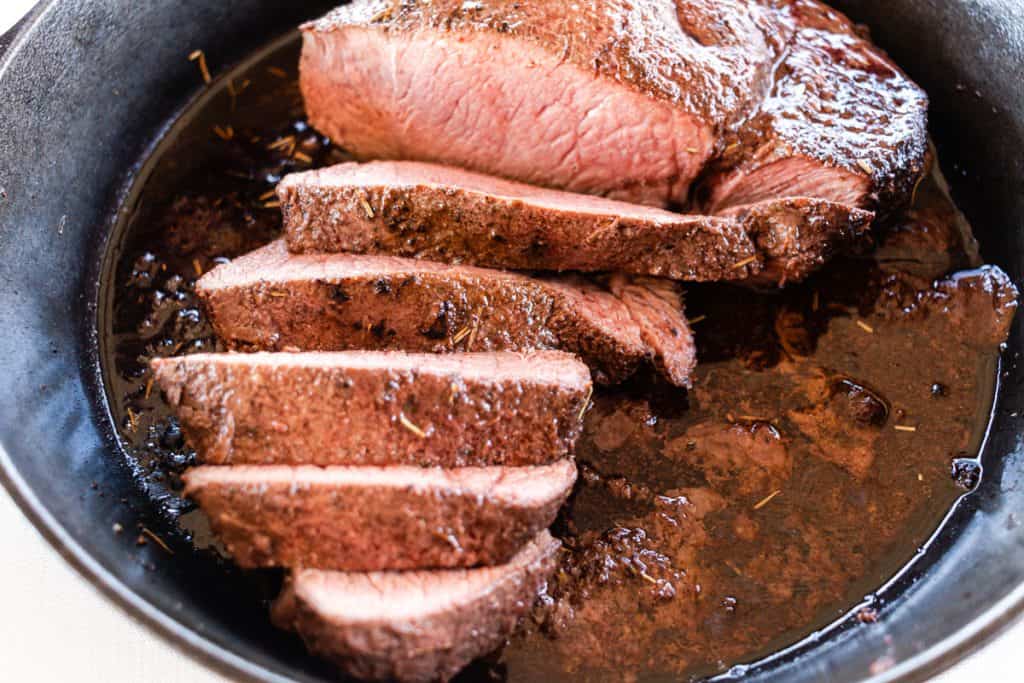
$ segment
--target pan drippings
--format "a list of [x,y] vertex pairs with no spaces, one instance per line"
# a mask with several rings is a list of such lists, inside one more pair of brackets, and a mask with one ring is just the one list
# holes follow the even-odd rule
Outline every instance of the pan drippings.
[[[616,388],[597,387],[577,451],[580,481],[553,529],[565,546],[555,578],[507,648],[462,674],[468,680],[549,680],[570,674],[592,680],[647,680],[715,674],[770,653],[842,616],[913,558],[957,499],[978,482],[976,456],[988,419],[999,350],[1015,305],[1015,291],[1000,270],[980,268],[970,233],[935,174],[918,187],[914,207],[877,229],[878,250],[834,262],[803,284],[766,292],[726,285],[686,285],[686,307],[701,359],[688,392],[648,372]],[[298,46],[291,45],[263,60],[186,115],[147,166],[148,180],[127,217],[104,330],[105,371],[120,437],[143,488],[201,549],[211,543],[190,503],[180,497],[180,473],[194,460],[148,369],[149,359],[219,349],[193,291],[196,279],[212,267],[271,241],[281,229],[273,187],[284,174],[345,160],[347,156],[304,123],[294,72]]]

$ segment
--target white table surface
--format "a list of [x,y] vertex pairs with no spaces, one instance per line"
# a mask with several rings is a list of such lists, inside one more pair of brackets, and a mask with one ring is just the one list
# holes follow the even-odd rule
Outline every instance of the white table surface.
[[[0,681],[103,683],[221,683],[227,679],[204,668],[117,608],[64,562],[25,519],[4,490],[0,489],[0,533],[4,550],[0,555],[0,585],[4,594],[3,616],[0,620]],[[936,683],[1016,683],[1024,679],[1024,624],[1020,625],[937,679]],[[0,0],[0,34],[7,29],[35,3],[31,0]]]

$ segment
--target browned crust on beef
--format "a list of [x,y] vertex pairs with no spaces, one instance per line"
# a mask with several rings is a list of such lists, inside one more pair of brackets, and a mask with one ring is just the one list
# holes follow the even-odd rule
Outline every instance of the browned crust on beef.
[[[490,267],[535,270],[616,271],[694,281],[740,280],[760,270],[753,242],[741,222],[723,218],[673,213],[657,209],[538,188],[468,172],[415,162],[371,162],[367,164],[349,163],[287,176],[276,189],[282,206],[285,236],[291,252],[384,254]],[[375,174],[380,180],[367,182]]]
[[582,411],[591,390],[589,369],[569,354],[549,351],[528,353],[408,354],[397,352],[286,353],[264,354],[200,354],[152,361],[153,373],[202,464],[327,465],[516,466],[546,464],[567,457],[579,433]]
[[821,199],[795,197],[735,207],[724,211],[722,215],[733,216],[747,224],[768,267],[750,280],[757,283],[781,286],[802,280],[823,265],[834,255],[848,250],[864,240],[868,234],[874,217],[872,212]]
[[[658,360],[658,349],[648,344],[627,305],[598,285],[575,276],[533,278],[516,273],[384,256],[328,255],[290,255],[281,240],[206,273],[195,286],[217,334],[230,348],[240,350],[335,350],[368,349],[438,352],[555,349],[576,353],[594,371],[597,382],[614,383],[631,375],[647,359]],[[676,329],[689,331],[680,302],[675,312]],[[671,381],[685,384],[689,380],[676,374]]]
[[[812,186],[814,174],[821,174],[822,197],[868,209],[889,212],[906,205],[928,166],[927,95],[883,51],[861,35],[857,28],[843,15],[813,0],[788,0],[781,5],[780,16],[791,27],[770,95],[761,103],[756,114],[723,141],[724,154],[706,187],[710,198],[705,207],[712,213],[736,204],[757,202],[778,191],[774,179],[789,177],[801,195]],[[742,189],[738,193],[731,185],[738,180]]]
[[781,285],[800,280],[858,240],[870,226],[873,213],[822,199],[789,197],[731,208],[714,217],[676,213],[609,200],[543,189],[450,168],[413,162],[372,162],[368,164],[351,163],[289,176],[278,186],[289,250],[300,253],[330,253],[343,252],[397,255],[445,262],[509,268],[643,273],[694,281],[743,280]]
[[504,563],[527,541],[552,523],[576,478],[575,464],[569,459],[551,465],[519,468],[502,467],[449,469],[408,467],[375,468],[246,466],[219,467],[201,466],[185,472],[185,494],[195,500],[208,515],[212,527],[240,567],[302,567],[348,571],[364,571],[467,567]]
[[[527,614],[556,565],[560,543],[544,530],[504,565],[477,569],[352,575],[303,569],[293,571],[271,613],[276,626],[297,632],[312,652],[334,663],[349,675],[366,680],[395,680],[411,683],[447,680],[473,660],[498,648],[514,630],[519,619]],[[360,619],[338,613],[329,606],[332,595],[345,594],[388,603],[397,590],[427,597],[442,593],[450,595],[450,601],[399,617]]]

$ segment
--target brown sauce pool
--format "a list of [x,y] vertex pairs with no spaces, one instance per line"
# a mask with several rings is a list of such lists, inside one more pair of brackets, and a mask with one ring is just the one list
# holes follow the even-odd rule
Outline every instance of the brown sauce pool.
[[[549,680],[570,675],[596,681],[707,677],[778,651],[854,609],[867,629],[881,606],[869,595],[915,557],[958,498],[975,485],[981,470],[975,459],[988,424],[1002,331],[1009,324],[1016,292],[984,270],[935,288],[932,280],[979,264],[971,235],[936,174],[920,185],[913,209],[881,229],[877,250],[831,264],[808,282],[776,293],[716,285],[686,286],[686,305],[698,340],[700,365],[690,393],[646,377],[595,395],[577,451],[581,483],[554,528],[567,547],[558,575],[508,647],[468,671],[465,677],[518,681]],[[285,173],[341,161],[347,156],[305,125],[295,79],[297,43],[290,39],[236,70],[229,82],[216,83],[189,109],[151,156],[124,211],[101,315],[102,345],[107,390],[125,452],[143,489],[200,552],[218,552],[201,512],[179,496],[179,475],[195,460],[146,369],[149,358],[219,349],[192,290],[197,278],[217,264],[268,242],[281,228],[272,187]]]

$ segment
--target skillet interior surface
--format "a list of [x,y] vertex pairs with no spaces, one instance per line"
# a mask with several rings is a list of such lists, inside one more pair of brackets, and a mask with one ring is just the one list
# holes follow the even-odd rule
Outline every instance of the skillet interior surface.
[[[166,126],[200,90],[187,54],[201,45],[215,71],[239,61],[300,20],[324,11],[331,2],[289,7],[257,2],[185,2],[159,8],[111,1],[89,3],[55,2],[39,10],[3,56],[0,78],[0,308],[0,378],[0,455],[5,481],[29,515],[59,549],[97,584],[181,642],[239,673],[265,679],[320,680],[330,675],[293,640],[281,636],[237,586],[239,577],[192,555],[188,545],[173,546],[173,557],[154,545],[136,546],[135,535],[109,533],[115,521],[130,530],[142,525],[165,537],[175,537],[139,491],[117,448],[99,378],[96,331],[101,267],[124,194]],[[897,663],[882,676],[919,678],[982,641],[984,635],[1018,613],[1024,572],[1024,532],[1014,514],[1024,503],[1019,415],[1024,409],[1018,354],[1022,322],[1018,319],[1006,354],[992,428],[983,453],[985,473],[981,486],[960,504],[936,538],[910,569],[880,594],[887,606],[873,629],[854,628],[851,620],[744,674],[766,680],[854,680],[866,677],[881,652]],[[932,95],[932,132],[955,196],[975,227],[985,259],[1020,280],[1024,250],[1020,229],[1024,219],[1024,87],[1014,74],[1024,59],[1024,23],[1011,0],[999,2],[846,2],[840,7],[873,27],[875,37]]]

